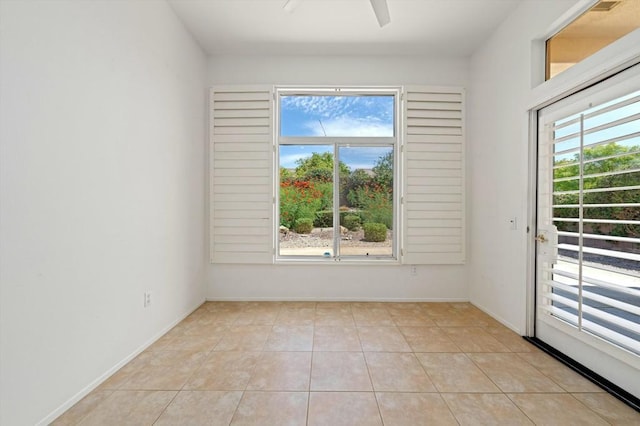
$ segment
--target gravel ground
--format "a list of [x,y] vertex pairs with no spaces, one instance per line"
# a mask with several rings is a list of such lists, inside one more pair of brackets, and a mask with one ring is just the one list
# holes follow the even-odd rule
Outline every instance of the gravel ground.
[[[310,234],[298,234],[292,231],[286,233],[280,233],[280,248],[287,248],[325,247],[333,247],[333,228],[314,228]],[[364,230],[354,231],[347,230],[342,232],[341,247],[392,247],[392,231],[387,231],[387,240],[383,242],[368,242],[364,241]]]

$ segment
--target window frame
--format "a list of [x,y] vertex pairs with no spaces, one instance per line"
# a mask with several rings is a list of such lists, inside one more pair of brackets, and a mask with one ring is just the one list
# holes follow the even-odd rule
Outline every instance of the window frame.
[[[640,27],[637,27],[633,30],[622,35],[616,35],[616,39],[610,39],[597,48],[591,48],[589,53],[583,55],[575,62],[567,62],[568,66],[560,71],[553,74],[551,72],[551,64],[560,62],[552,62],[551,59],[552,52],[551,45],[555,38],[584,18],[588,13],[596,11],[597,7],[604,0],[583,0],[584,4],[574,6],[574,12],[564,20],[554,31],[543,38],[541,47],[544,53],[544,70],[541,75],[542,79],[540,82],[542,83],[554,80],[560,75],[565,74],[567,70],[573,69],[577,65],[607,49],[614,44],[618,44],[619,40],[626,38],[631,34],[637,31]],[[593,31],[594,24],[591,24],[588,30]],[[607,13],[610,11],[601,11],[595,13]],[[602,18],[607,18],[604,14]]]
[[[402,96],[403,91],[401,86],[364,87],[340,86],[325,87],[275,86],[274,95],[275,104],[273,117],[274,169],[274,240],[275,262],[279,264],[288,263],[336,264],[343,263],[392,264],[401,264],[401,249],[402,225],[401,219],[402,181],[403,173],[401,166],[403,162],[401,157],[403,142]],[[393,230],[392,255],[381,256],[339,255],[339,242],[334,233],[333,256],[300,256],[280,254],[280,149],[280,145],[329,145],[333,146],[334,166],[334,188],[340,184],[335,181],[339,176],[339,154],[340,147],[393,147]],[[384,137],[360,136],[281,136],[280,126],[281,102],[283,96],[377,96],[393,96],[394,100],[393,136]],[[339,208],[339,191],[333,190],[333,209]],[[334,230],[339,228],[340,215],[334,214]]]

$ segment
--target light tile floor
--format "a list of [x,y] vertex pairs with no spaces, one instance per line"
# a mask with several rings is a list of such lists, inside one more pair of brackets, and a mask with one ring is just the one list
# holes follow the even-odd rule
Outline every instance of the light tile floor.
[[464,303],[305,303],[210,302],[205,304],[55,421],[54,425],[332,425],[457,425],[477,424],[640,425],[640,414],[604,392],[593,384],[536,348],[470,304]]

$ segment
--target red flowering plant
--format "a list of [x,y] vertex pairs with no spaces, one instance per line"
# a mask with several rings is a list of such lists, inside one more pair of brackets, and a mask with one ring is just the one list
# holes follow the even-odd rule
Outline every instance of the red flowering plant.
[[314,219],[316,212],[322,208],[324,195],[322,191],[315,182],[303,180],[286,180],[281,182],[280,187],[280,224],[291,229],[299,218],[305,218]]

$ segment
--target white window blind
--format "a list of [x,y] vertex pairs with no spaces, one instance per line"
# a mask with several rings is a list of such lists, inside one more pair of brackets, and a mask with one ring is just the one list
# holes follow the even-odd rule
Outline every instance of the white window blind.
[[640,103],[640,90],[605,103],[571,114],[550,118],[544,125],[549,176],[545,176],[551,197],[541,214],[558,228],[558,260],[545,266],[543,271],[549,279],[545,281],[541,295],[540,312],[562,319],[580,330],[600,337],[627,350],[640,354],[640,249]]
[[460,264],[465,262],[465,243],[464,124],[464,94],[463,89],[441,88],[407,87],[405,91],[404,114],[404,150],[403,154],[404,184],[403,223],[405,236],[402,260],[406,264]]
[[210,238],[212,263],[272,263],[274,238],[273,205],[274,188],[273,177],[273,131],[272,108],[273,91],[270,86],[255,87],[216,87],[211,90],[210,147]]

